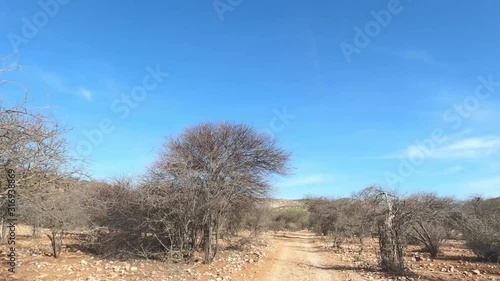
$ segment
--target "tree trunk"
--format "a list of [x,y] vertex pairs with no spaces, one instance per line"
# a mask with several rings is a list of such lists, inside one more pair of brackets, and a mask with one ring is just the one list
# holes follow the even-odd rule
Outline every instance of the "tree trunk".
[[204,260],[206,264],[209,264],[212,260],[212,236],[213,228],[211,220],[211,215],[209,221],[205,226],[204,233],[204,250],[205,256]]
[[364,251],[365,247],[364,248],[365,244],[364,246],[364,240],[362,235],[358,235],[357,237],[360,244],[360,248],[359,252],[360,256]]
[[5,217],[2,217],[1,220],[1,231],[0,236],[1,236],[0,238],[1,244],[5,244],[6,242],[6,221]]
[[38,230],[37,224],[38,224],[36,221],[35,223],[32,227],[32,238],[36,238],[37,236],[37,228]]
[[379,225],[379,239],[380,249],[381,267],[383,271],[395,273],[400,273],[404,271],[403,246],[399,236],[398,230],[394,224],[394,214],[389,213],[385,221]]
[[51,234],[47,234],[47,235],[51,242],[51,246],[53,253],[54,258],[58,258],[60,255],[62,244],[62,238],[60,233],[59,235],[57,231],[52,231]]
[[197,241],[196,237],[196,233],[194,227],[191,229],[191,233],[190,236],[191,236],[190,240],[191,240],[189,256],[191,260],[193,258],[195,250],[196,250],[196,241]]
[[215,245],[213,253],[212,259],[215,258],[216,255],[218,250],[219,231],[219,219],[216,220],[215,233]]
[[7,221],[8,221],[5,216],[4,218],[3,216],[2,221],[2,225],[1,230],[2,234],[2,241],[0,241],[4,244],[6,244],[8,239],[8,232]]

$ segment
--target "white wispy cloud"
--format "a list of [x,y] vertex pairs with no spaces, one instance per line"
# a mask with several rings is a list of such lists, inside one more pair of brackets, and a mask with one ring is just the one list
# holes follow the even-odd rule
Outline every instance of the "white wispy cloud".
[[319,174],[314,174],[316,175],[298,176],[289,178],[277,183],[276,185],[280,187],[286,187],[305,186],[309,185],[326,184],[333,183],[333,177],[329,175]]
[[434,156],[436,158],[479,158],[489,156],[495,153],[500,147],[500,137],[478,137],[474,138],[469,138],[460,140],[453,143],[449,145],[439,148],[436,152]]
[[496,153],[500,148],[500,137],[494,136],[484,136],[480,137],[464,138],[443,146],[437,146],[433,149],[429,149],[417,144],[413,144],[409,146],[400,153],[392,154],[384,158],[415,158],[423,156],[428,159],[470,159],[487,157]]
[[93,100],[93,96],[92,92],[87,89],[83,88],[81,88],[78,90],[78,94],[85,99],[90,102],[91,101]]
[[46,85],[48,90],[52,94],[62,94],[79,96],[89,102],[93,101],[95,96],[94,92],[83,86],[81,82],[76,82],[74,78],[67,76],[62,75],[58,73],[35,68],[33,71],[40,81]]

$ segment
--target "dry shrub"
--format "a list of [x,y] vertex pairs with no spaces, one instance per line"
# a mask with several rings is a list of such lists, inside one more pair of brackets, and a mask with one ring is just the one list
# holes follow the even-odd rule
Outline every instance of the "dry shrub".
[[276,230],[283,230],[294,231],[301,230],[307,228],[309,223],[308,214],[307,210],[297,207],[284,207],[280,208],[277,208],[271,211],[271,228],[274,228]]
[[466,203],[464,206],[461,218],[458,225],[462,232],[467,245],[479,258],[493,262],[500,262],[500,198],[485,200],[480,198],[476,198]]
[[457,205],[453,199],[444,197],[439,197],[433,193],[419,193],[413,195],[406,199],[406,209],[411,212],[411,225],[410,230],[408,233],[408,241],[417,241],[424,246],[425,251],[429,252],[433,258],[438,255],[440,248],[449,237],[450,237],[452,228],[450,223],[452,216],[456,213]]

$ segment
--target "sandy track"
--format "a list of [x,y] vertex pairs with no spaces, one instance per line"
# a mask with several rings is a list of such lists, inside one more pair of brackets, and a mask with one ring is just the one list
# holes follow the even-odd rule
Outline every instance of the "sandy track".
[[325,258],[322,257],[322,253],[320,249],[314,245],[315,236],[307,232],[296,232],[277,237],[278,243],[278,249],[275,255],[268,261],[270,265],[267,272],[261,274],[262,280],[269,281],[287,280],[288,281],[301,280],[316,280],[320,281],[327,280],[338,280],[335,276],[335,272],[329,268],[324,263]]

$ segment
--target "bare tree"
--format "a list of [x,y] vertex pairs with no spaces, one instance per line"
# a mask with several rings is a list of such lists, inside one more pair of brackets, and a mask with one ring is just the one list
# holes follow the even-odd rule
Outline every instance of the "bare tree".
[[42,115],[29,112],[23,104],[11,109],[4,109],[0,111],[0,145],[3,149],[2,158],[0,164],[4,170],[11,169],[15,171],[18,184],[21,188],[17,189],[18,202],[26,208],[24,212],[31,210],[35,225],[49,226],[51,230],[50,238],[54,257],[58,257],[60,250],[61,235],[67,224],[73,222],[69,211],[77,200],[69,197],[68,191],[70,187],[69,182],[73,176],[81,175],[79,168],[73,165],[74,161],[69,155],[66,142],[63,136],[66,130]]
[[69,179],[59,180],[51,185],[46,185],[44,189],[30,193],[29,197],[24,199],[20,208],[20,221],[28,221],[31,217],[36,216],[40,227],[48,229],[48,232],[44,234],[49,238],[53,257],[58,258],[60,255],[63,242],[63,235],[66,231],[73,230],[77,228],[84,228],[88,227],[88,219],[86,211],[82,203],[87,195],[87,191],[80,181]]
[[161,214],[149,214],[148,212],[154,213],[160,207],[152,201],[148,201],[145,195],[130,178],[122,177],[114,180],[112,183],[103,183],[93,182],[88,191],[87,201],[83,202],[90,221],[90,232],[83,244],[90,250],[105,257],[122,258],[129,258],[133,256],[137,256],[149,258],[155,256],[157,252],[158,243],[152,245],[151,240],[156,233],[158,222],[152,220]]
[[[152,170],[152,184],[168,186],[178,190],[193,189],[188,193],[192,196],[186,203],[193,207],[193,211],[202,215],[200,222],[190,224],[201,228],[205,257],[205,262],[210,263],[217,252],[220,230],[224,222],[231,212],[238,209],[239,205],[247,203],[267,195],[270,188],[266,178],[272,174],[284,175],[287,169],[286,164],[290,155],[278,147],[273,139],[259,133],[249,126],[241,124],[220,123],[216,124],[209,123],[199,125],[188,129],[179,137],[168,140]],[[195,208],[202,211],[194,211]]]
[[364,238],[370,235],[374,227],[373,220],[367,216],[367,212],[371,211],[370,207],[365,201],[354,198],[328,199],[324,198],[309,198],[307,201],[308,208],[311,214],[310,217],[311,223],[316,229],[317,233],[325,235],[330,234],[334,240],[334,245],[337,249],[340,245],[340,241],[345,238],[355,238],[361,245],[360,251],[364,251]]
[[396,194],[396,192],[389,192],[377,186],[373,186],[365,189],[356,196],[362,199],[369,203],[372,207],[372,211],[368,213],[371,218],[377,221],[380,256],[380,266],[383,271],[397,273],[401,273],[405,270],[404,259],[404,248],[406,244],[405,240],[406,232],[411,221],[412,214],[406,206],[406,201]]
[[452,229],[450,224],[452,215],[456,212],[454,201],[450,198],[439,197],[434,193],[429,194],[421,193],[410,196],[407,200],[406,199],[408,211],[412,212],[411,219],[411,231],[407,232],[409,236],[423,244],[426,250],[434,257],[438,255],[440,247],[450,235]]
[[267,227],[269,223],[270,219],[270,214],[271,208],[266,204],[262,201],[258,201],[252,205],[251,209],[246,212],[246,216],[244,217],[246,220],[248,229],[250,229],[254,235],[256,237],[262,233]]
[[466,202],[463,206],[460,215],[455,218],[456,225],[461,231],[468,247],[479,257],[485,260],[495,262],[500,262],[500,198],[484,199],[480,197],[476,197]]
[[[19,203],[27,206],[29,201],[33,202],[35,197],[39,200],[45,200],[51,196],[34,196],[52,189],[51,186],[60,185],[60,181],[68,179],[80,173],[80,167],[75,166],[76,160],[71,158],[67,143],[64,136],[67,130],[61,127],[53,120],[41,114],[30,111],[27,106],[27,94],[23,101],[7,108],[0,103],[0,188],[5,189],[6,185],[6,170],[15,170],[16,182],[20,188],[16,189],[16,196]],[[0,74],[17,69],[17,64],[4,64]],[[14,83],[0,77],[0,83]],[[2,228],[5,229],[5,213],[2,217]],[[2,235],[3,241],[6,235]]]

